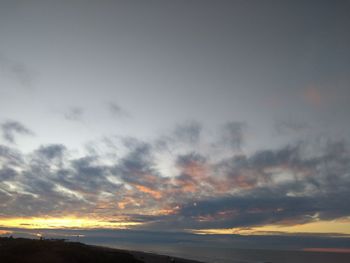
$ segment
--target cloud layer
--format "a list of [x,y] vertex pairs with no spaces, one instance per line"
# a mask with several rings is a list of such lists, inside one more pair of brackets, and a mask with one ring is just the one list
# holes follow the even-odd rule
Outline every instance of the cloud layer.
[[[29,153],[24,153],[14,147],[0,145],[0,218],[53,216],[66,216],[89,217],[111,222],[125,220],[142,223],[137,228],[176,230],[251,227],[275,224],[280,225],[294,225],[322,220],[347,219],[350,214],[350,209],[345,201],[350,199],[350,156],[347,142],[327,140],[317,144],[306,141],[300,141],[275,149],[267,149],[247,154],[241,149],[246,124],[233,122],[222,126],[222,130],[217,137],[209,139],[202,135],[203,126],[196,121],[177,126],[174,131],[148,142],[128,137],[116,137],[90,145],[90,151],[79,155],[61,144],[43,145]],[[17,122],[9,122],[2,125],[5,140],[12,142],[14,133],[29,134],[29,130]],[[221,146],[225,141],[230,150]],[[218,155],[218,148],[223,150]]]

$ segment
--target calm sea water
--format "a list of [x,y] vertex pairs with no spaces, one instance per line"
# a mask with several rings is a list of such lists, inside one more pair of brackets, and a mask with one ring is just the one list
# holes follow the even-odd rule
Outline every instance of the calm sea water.
[[140,245],[130,244],[103,244],[112,247],[132,250],[136,250],[179,257],[214,263],[262,263],[266,262],[273,263],[350,263],[350,253],[334,253],[314,252],[279,250],[247,249],[226,248],[210,247],[197,247],[185,245],[174,245],[170,246],[166,245],[150,245],[144,244]]

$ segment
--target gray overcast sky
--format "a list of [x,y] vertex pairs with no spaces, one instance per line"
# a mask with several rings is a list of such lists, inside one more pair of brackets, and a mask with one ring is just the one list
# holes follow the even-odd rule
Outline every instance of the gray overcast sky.
[[[30,139],[30,143],[62,143],[78,147],[83,142],[103,135],[124,134],[148,137],[188,120],[197,120],[212,130],[228,121],[246,122],[250,128],[252,144],[262,146],[264,142],[272,143],[270,138],[276,139],[275,129],[276,123],[281,123],[312,127],[312,133],[335,133],[340,137],[350,133],[347,120],[349,92],[349,34],[348,1],[221,1],[217,3],[207,1],[1,1],[0,16],[0,33],[1,119],[12,119],[22,122],[38,135]],[[125,113],[113,117],[109,107],[112,102]],[[80,113],[75,122],[63,117],[78,108]]]
[[[0,0],[0,226],[17,227],[4,220],[12,217],[72,216],[100,220],[95,227],[116,227],[113,222],[126,220],[139,229],[148,230],[201,231],[211,229],[246,229],[282,225],[287,228],[278,231],[336,233],[349,235],[350,210],[344,200],[350,200],[350,124],[349,120],[350,106],[350,1],[247,1],[130,1],[33,1]],[[37,226],[35,222],[25,221],[25,225]],[[325,225],[309,228],[313,223]]]

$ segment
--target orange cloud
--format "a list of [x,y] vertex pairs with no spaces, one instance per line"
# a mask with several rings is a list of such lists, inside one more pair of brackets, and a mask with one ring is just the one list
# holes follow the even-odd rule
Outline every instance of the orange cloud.
[[249,189],[254,188],[252,187],[256,186],[257,182],[256,178],[248,176],[247,174],[243,174],[236,177],[234,177],[233,182],[234,180],[234,184],[240,188]]
[[174,182],[175,186],[181,187],[180,192],[185,193],[196,193],[199,189],[203,189],[203,184],[211,184],[210,178],[208,170],[209,170],[207,165],[199,161],[195,160],[186,160],[186,162],[178,166],[182,171],[181,175],[174,178]]
[[192,161],[187,164],[187,165],[183,167],[184,173],[191,176],[192,177],[197,178],[206,177],[207,175],[207,169],[203,164],[193,161]]
[[125,208],[128,203],[123,201],[119,202],[118,203],[118,207],[121,209],[125,209]]
[[134,197],[128,196],[125,197],[125,198],[117,203],[118,207],[118,208],[123,209],[133,207],[137,206],[135,207],[138,207],[142,201],[143,200],[139,200],[132,198]]
[[154,198],[156,199],[160,199],[162,196],[161,192],[159,191],[153,190],[148,187],[140,185],[135,185],[136,188],[140,191],[144,193],[146,193],[150,195]]
[[153,214],[157,215],[172,215],[177,214],[177,213],[179,209],[179,207],[174,207],[176,208],[170,208],[166,209],[168,208],[158,210]]
[[197,186],[199,186],[197,183],[190,178],[175,178],[175,184],[180,187],[179,191],[174,191],[174,193],[182,192],[187,193],[193,193],[197,191]]

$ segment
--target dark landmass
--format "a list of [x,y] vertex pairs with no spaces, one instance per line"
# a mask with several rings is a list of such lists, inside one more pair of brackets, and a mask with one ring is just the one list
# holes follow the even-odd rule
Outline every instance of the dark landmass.
[[196,263],[195,261],[141,252],[128,251],[94,246],[91,246],[77,242],[67,242],[64,240],[53,239],[37,240],[21,238],[0,238],[0,262],[3,263],[82,263],[169,263]]

